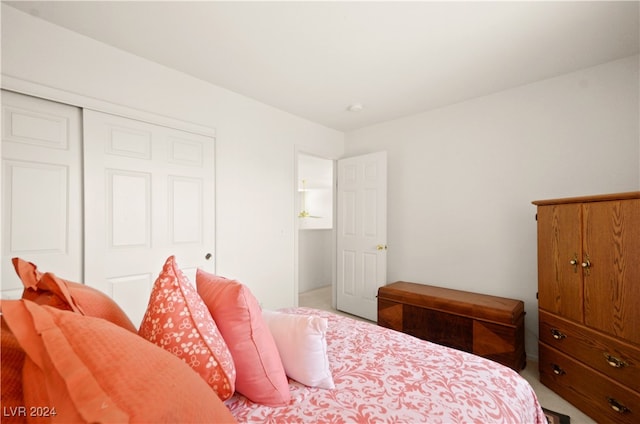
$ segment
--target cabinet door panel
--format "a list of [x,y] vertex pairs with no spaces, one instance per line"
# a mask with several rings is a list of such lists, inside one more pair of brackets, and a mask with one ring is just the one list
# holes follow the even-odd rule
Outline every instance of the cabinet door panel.
[[640,297],[640,224],[640,199],[632,200],[600,202],[584,204],[584,223],[585,227],[584,246],[584,254],[589,256],[591,265],[584,275],[585,287],[585,325],[628,340],[640,345],[640,309],[637,302]]
[[[538,207],[538,255],[539,303],[540,308],[563,316],[578,322],[583,322],[583,287],[581,267],[579,265],[582,257],[581,204],[566,204],[564,205],[550,205]],[[570,262],[574,260],[578,261],[575,265]]]

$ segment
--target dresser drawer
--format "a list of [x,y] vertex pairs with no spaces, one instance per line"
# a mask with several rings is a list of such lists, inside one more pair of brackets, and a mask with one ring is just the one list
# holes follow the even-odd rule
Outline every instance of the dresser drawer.
[[640,394],[623,387],[607,377],[543,343],[539,344],[539,351],[540,381],[580,409],[599,423],[609,423],[630,424],[640,422]]
[[633,390],[640,392],[640,349],[629,344],[623,343],[615,339],[546,312],[539,311],[539,339],[548,345],[565,353],[599,371]]

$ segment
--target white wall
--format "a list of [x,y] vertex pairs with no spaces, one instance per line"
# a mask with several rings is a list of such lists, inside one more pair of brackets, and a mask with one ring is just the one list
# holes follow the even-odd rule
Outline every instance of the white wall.
[[343,151],[343,134],[265,105],[229,91],[124,52],[48,23],[2,4],[2,63],[3,89],[13,77],[36,85],[36,91],[61,90],[82,102],[95,99],[216,129],[216,269],[219,274],[238,279],[248,285],[265,307],[276,308],[295,304],[295,248],[294,161],[297,148],[330,158],[340,157]]
[[328,230],[317,229],[313,230],[299,230],[299,284],[298,288],[300,293],[333,284],[333,267],[335,250],[333,246],[335,238],[334,235],[334,230]]
[[346,156],[381,150],[388,151],[388,281],[405,280],[522,299],[526,307],[526,349],[530,356],[537,357],[537,317],[536,210],[531,201],[539,199],[638,190],[640,186],[639,85],[638,60],[636,56],[435,110],[362,129],[346,134]]

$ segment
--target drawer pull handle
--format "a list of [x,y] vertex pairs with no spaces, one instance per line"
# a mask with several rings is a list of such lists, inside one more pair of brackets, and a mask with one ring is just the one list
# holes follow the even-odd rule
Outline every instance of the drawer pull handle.
[[628,366],[628,363],[611,355],[605,352],[604,356],[607,362],[611,367],[618,368],[622,368]]
[[556,329],[551,329],[551,333],[553,338],[557,340],[560,340],[566,338],[567,336],[563,333]]
[[631,412],[627,407],[619,403],[619,402],[612,398],[608,398],[608,402],[611,408],[615,411],[622,414],[629,412]]
[[561,368],[561,367],[556,364],[553,364],[552,369],[553,369],[553,373],[557,375],[563,375],[567,373]]

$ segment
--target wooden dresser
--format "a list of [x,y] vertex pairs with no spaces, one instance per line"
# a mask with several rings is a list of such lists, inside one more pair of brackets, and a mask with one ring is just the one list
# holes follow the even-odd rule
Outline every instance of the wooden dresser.
[[640,192],[538,201],[533,202],[537,207],[538,245],[539,354],[540,379],[543,383],[600,423],[640,423]]
[[393,329],[446,346],[473,353],[506,365],[518,371],[525,367],[526,359],[524,344],[524,305],[522,301],[408,282],[397,282],[378,288],[378,325]]

